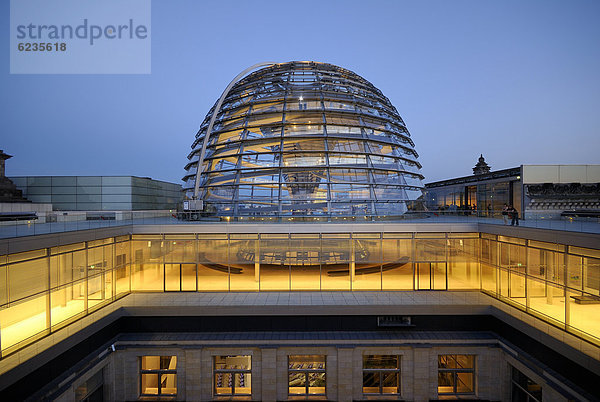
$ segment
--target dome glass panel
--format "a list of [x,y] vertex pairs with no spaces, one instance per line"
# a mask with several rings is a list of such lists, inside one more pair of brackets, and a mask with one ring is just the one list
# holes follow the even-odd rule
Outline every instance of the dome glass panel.
[[[251,73],[234,84],[225,96],[218,110],[219,101],[211,108],[195,138],[186,168],[184,191],[189,199],[202,199],[205,215],[254,218],[293,217],[374,217],[402,215],[420,203],[423,187],[418,156],[409,132],[396,109],[378,88],[353,72],[330,64],[311,62],[291,62],[272,65]],[[207,139],[213,113],[217,113]]]

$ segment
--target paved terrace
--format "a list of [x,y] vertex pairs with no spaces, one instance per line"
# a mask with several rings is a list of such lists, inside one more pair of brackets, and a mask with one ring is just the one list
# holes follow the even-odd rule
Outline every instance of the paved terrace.
[[[194,225],[201,224],[205,225],[226,223],[230,225],[239,225],[269,223],[277,223],[277,221],[260,221],[234,222],[209,220],[195,221],[187,221],[179,220],[172,216],[145,217],[137,219],[119,220],[84,220],[49,223],[39,223],[35,221],[5,222],[0,222],[0,238],[8,238],[77,231],[114,227],[124,227],[138,225]],[[338,219],[332,222],[337,223],[345,223],[349,224],[362,223],[398,223],[421,224],[425,223],[438,224],[488,224],[503,225],[502,219],[468,216],[437,216],[433,214],[427,217],[413,218],[408,218],[393,220],[371,221],[358,218]],[[520,220],[519,224],[521,227],[600,234],[600,220],[554,219],[541,219],[534,219]],[[308,221],[302,221],[297,222],[291,221],[282,222],[286,224],[303,223],[312,223]],[[313,223],[325,223],[325,221],[316,221]]]

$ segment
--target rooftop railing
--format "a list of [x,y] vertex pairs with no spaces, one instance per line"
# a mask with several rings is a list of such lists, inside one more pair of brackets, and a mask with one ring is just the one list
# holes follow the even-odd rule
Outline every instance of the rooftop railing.
[[[124,226],[139,225],[171,225],[209,223],[233,223],[237,224],[252,223],[323,223],[327,222],[344,223],[377,222],[453,224],[451,223],[479,223],[503,225],[511,225],[511,219],[504,220],[500,212],[478,211],[464,211],[409,212],[398,216],[319,216],[291,215],[282,217],[268,216],[245,216],[241,217],[225,216],[200,216],[196,213],[180,213],[173,211],[140,211],[79,213],[75,214],[57,212],[50,220],[42,216],[35,220],[0,221],[0,238],[8,238]],[[600,233],[600,218],[590,217],[562,217],[558,218],[554,215],[539,213],[518,221],[518,226],[524,227],[590,233]]]

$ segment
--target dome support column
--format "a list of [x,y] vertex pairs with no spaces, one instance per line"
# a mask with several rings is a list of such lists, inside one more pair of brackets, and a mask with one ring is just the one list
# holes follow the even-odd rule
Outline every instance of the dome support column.
[[233,86],[243,77],[256,68],[270,66],[276,64],[275,62],[261,62],[249,67],[240,73],[231,81],[222,94],[216,105],[212,115],[206,132],[198,162],[196,176],[194,192],[194,199],[198,199],[199,187],[199,182],[203,168],[203,163],[209,138],[211,134],[217,116],[226,97]]

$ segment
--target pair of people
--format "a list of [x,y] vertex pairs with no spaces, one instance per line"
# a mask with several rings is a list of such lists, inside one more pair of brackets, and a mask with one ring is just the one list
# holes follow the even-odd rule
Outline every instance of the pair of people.
[[504,224],[505,225],[507,225],[508,221],[508,219],[511,219],[511,226],[519,226],[519,219],[518,212],[511,204],[510,206],[505,203],[502,210],[502,216]]

